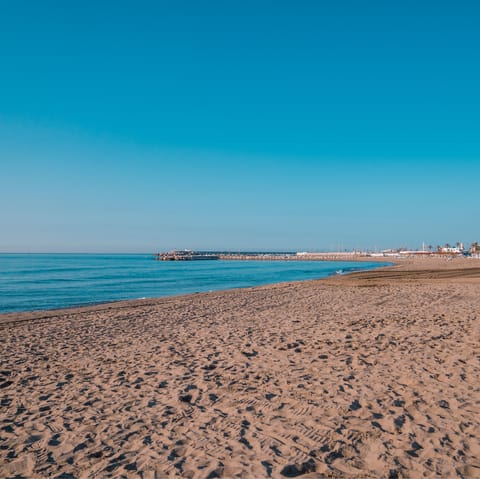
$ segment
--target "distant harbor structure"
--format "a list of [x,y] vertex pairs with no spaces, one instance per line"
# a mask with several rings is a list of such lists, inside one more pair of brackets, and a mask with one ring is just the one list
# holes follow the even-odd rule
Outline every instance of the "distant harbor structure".
[[174,250],[169,252],[155,254],[154,256],[156,260],[165,261],[185,261],[208,260],[216,260],[220,259],[219,255],[212,254],[192,251],[188,250]]
[[427,246],[423,243],[421,249],[410,249],[406,248],[386,249],[380,251],[362,250],[320,252],[316,251],[280,252],[274,252],[208,251],[174,250],[167,252],[154,254],[154,259],[162,261],[193,261],[197,260],[258,261],[368,261],[373,258],[400,258],[423,257],[443,257],[452,258],[458,256],[476,258],[480,258],[480,246],[479,242],[473,242],[468,250],[462,242],[457,242],[454,247],[448,243],[443,246]]

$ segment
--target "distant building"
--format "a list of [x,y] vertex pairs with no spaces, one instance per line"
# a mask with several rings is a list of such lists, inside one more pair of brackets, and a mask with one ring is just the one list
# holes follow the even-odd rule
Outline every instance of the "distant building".
[[447,246],[443,247],[440,247],[439,250],[440,253],[455,254],[462,254],[463,252],[463,248],[461,247],[454,247]]

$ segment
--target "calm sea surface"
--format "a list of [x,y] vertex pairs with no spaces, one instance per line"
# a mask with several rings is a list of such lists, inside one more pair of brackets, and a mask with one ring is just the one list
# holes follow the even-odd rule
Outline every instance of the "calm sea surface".
[[380,263],[257,261],[214,261],[168,262],[154,261],[151,255],[57,254],[0,254],[0,312],[24,311],[70,307],[119,300],[166,296],[252,286],[281,282],[321,278],[337,273],[379,267]]

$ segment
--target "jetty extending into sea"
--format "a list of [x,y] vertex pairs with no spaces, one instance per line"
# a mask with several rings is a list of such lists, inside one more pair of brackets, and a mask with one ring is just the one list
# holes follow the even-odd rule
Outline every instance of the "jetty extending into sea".
[[165,261],[186,261],[209,260],[224,260],[247,261],[356,261],[371,258],[370,254],[357,252],[340,252],[318,253],[296,252],[208,252],[185,250],[173,250],[168,252],[158,253],[154,255],[154,260]]
[[169,252],[155,254],[154,257],[156,260],[165,261],[184,261],[207,260],[216,260],[221,259],[219,255],[208,253],[196,252],[188,250],[174,250]]

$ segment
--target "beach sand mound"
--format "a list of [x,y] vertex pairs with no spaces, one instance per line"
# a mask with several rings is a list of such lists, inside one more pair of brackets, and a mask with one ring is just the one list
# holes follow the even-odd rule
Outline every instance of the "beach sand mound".
[[391,278],[392,270],[323,281],[289,284],[173,298],[122,303],[58,312],[9,315],[1,316],[0,399],[0,477],[17,477],[236,478],[421,478],[480,478],[480,348],[480,283],[475,274],[418,273]]

